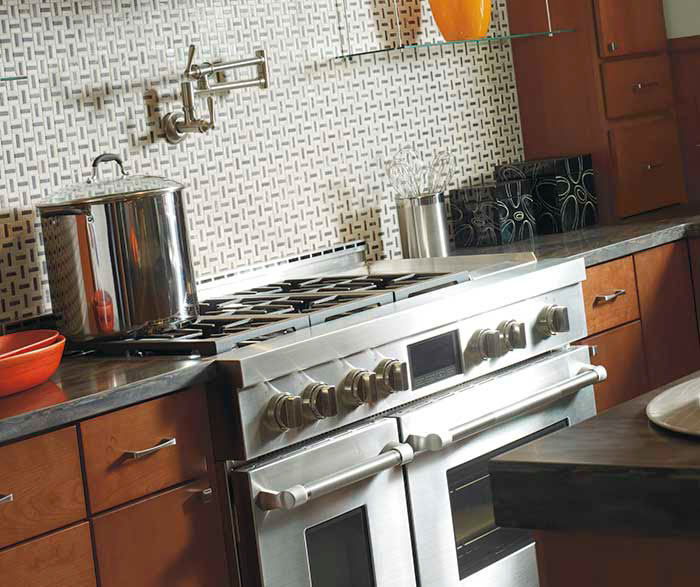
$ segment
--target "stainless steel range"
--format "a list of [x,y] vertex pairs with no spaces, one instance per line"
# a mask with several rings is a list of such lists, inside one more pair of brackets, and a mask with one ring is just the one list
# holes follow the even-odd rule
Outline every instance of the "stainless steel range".
[[580,282],[586,277],[583,261],[537,263],[533,255],[499,255],[364,263],[356,247],[333,255],[250,274],[237,290],[213,283],[202,297],[212,296],[202,321],[223,327],[224,337],[230,334],[230,320],[275,317],[294,325],[257,337],[253,329],[220,357],[227,420],[225,454],[242,586],[291,587],[483,586],[524,587],[538,585],[533,540],[527,533],[498,528],[494,524],[487,464],[495,454],[595,415],[592,385],[606,377],[604,369],[589,365],[588,348],[570,346],[587,335]]

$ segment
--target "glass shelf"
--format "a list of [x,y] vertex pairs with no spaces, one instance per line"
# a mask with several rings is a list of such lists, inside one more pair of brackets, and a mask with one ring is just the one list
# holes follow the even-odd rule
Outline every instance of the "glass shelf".
[[448,41],[418,44],[413,44],[383,49],[372,50],[363,52],[343,54],[334,58],[338,60],[350,60],[355,57],[380,54],[410,49],[414,49],[449,46],[455,45],[478,44],[501,42],[505,42],[513,39],[517,39],[539,37],[551,37],[567,33],[573,33],[576,29],[559,29],[550,31],[516,34],[500,36],[488,36],[483,38],[457,41]]
[[0,76],[0,82],[1,82],[22,81],[27,80],[29,76],[16,76],[4,77]]

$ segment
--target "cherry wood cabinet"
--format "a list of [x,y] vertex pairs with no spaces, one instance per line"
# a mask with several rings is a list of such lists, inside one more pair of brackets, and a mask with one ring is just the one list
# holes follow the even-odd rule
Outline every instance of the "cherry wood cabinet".
[[676,116],[669,90],[667,45],[662,0],[549,0],[549,14],[540,0],[508,0],[509,22],[513,34],[544,29],[550,18],[554,28],[575,31],[554,36],[517,39],[513,41],[513,54],[526,159],[538,159],[580,153],[592,153],[601,220],[606,222],[687,201]]
[[634,256],[635,270],[637,278],[641,318],[649,379],[652,388],[656,388],[700,369],[700,349],[687,241],[683,240],[639,253]]
[[96,587],[96,581],[89,524],[84,522],[76,526],[56,532],[5,550],[0,552],[0,584],[4,587]]
[[132,585],[143,587],[216,587],[227,585],[227,574],[223,532],[220,512],[213,498],[209,482],[205,480],[188,484],[98,516],[93,520],[96,552],[102,587],[121,587]]
[[194,389],[144,403],[85,421],[80,424],[91,510],[98,512],[173,485],[207,475],[207,451],[210,443],[206,399],[201,389]]
[[0,548],[16,543],[85,518],[86,514],[77,436],[75,427],[70,427],[0,448]]
[[[224,473],[215,471],[205,388],[197,387],[84,421],[73,426],[0,447],[0,586],[25,587],[129,587],[226,587],[235,566],[229,562],[234,551]],[[91,508],[87,510],[84,495],[88,494]]]
[[673,77],[677,112],[679,121],[687,187],[690,200],[700,203],[700,74],[700,36],[671,40],[670,45]]
[[634,398],[650,390],[647,372],[647,365],[643,342],[641,322],[636,321],[591,337],[582,342],[595,348],[595,353],[592,359],[593,364],[606,366],[608,377],[606,381],[595,386],[596,407],[599,413],[619,404]]
[[666,32],[663,8],[663,0],[595,0],[595,4],[598,27],[598,36],[600,56],[604,58],[618,57],[645,52],[664,51],[666,43]]

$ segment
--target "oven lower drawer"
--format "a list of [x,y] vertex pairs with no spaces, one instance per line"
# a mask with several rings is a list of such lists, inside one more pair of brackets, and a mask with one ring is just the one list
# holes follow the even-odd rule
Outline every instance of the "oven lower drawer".
[[590,366],[588,347],[578,347],[557,352],[525,366],[502,372],[493,379],[454,390],[396,415],[399,425],[401,440],[416,449],[416,458],[404,467],[412,517],[413,537],[419,583],[423,587],[468,587],[479,586],[518,587],[539,585],[532,536],[528,531],[499,528],[495,523],[488,466],[491,459],[502,453],[595,415],[595,402],[591,382],[605,376],[604,371]]

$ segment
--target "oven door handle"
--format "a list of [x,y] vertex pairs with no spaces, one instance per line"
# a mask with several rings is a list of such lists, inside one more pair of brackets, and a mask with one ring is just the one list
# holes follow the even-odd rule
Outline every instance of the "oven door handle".
[[605,381],[607,377],[607,372],[604,367],[600,366],[587,365],[574,377],[551,386],[531,397],[446,431],[433,433],[424,436],[418,435],[409,435],[406,442],[412,447],[415,453],[427,452],[438,452],[457,442],[464,440],[497,425],[502,424],[528,413],[538,410],[567,396],[572,395],[587,386]]
[[256,503],[259,508],[265,511],[284,510],[290,511],[312,500],[334,492],[353,484],[398,466],[411,462],[414,455],[413,449],[407,444],[391,443],[377,456],[366,461],[317,480],[300,485],[296,485],[281,491],[274,491],[261,489],[256,496]]

